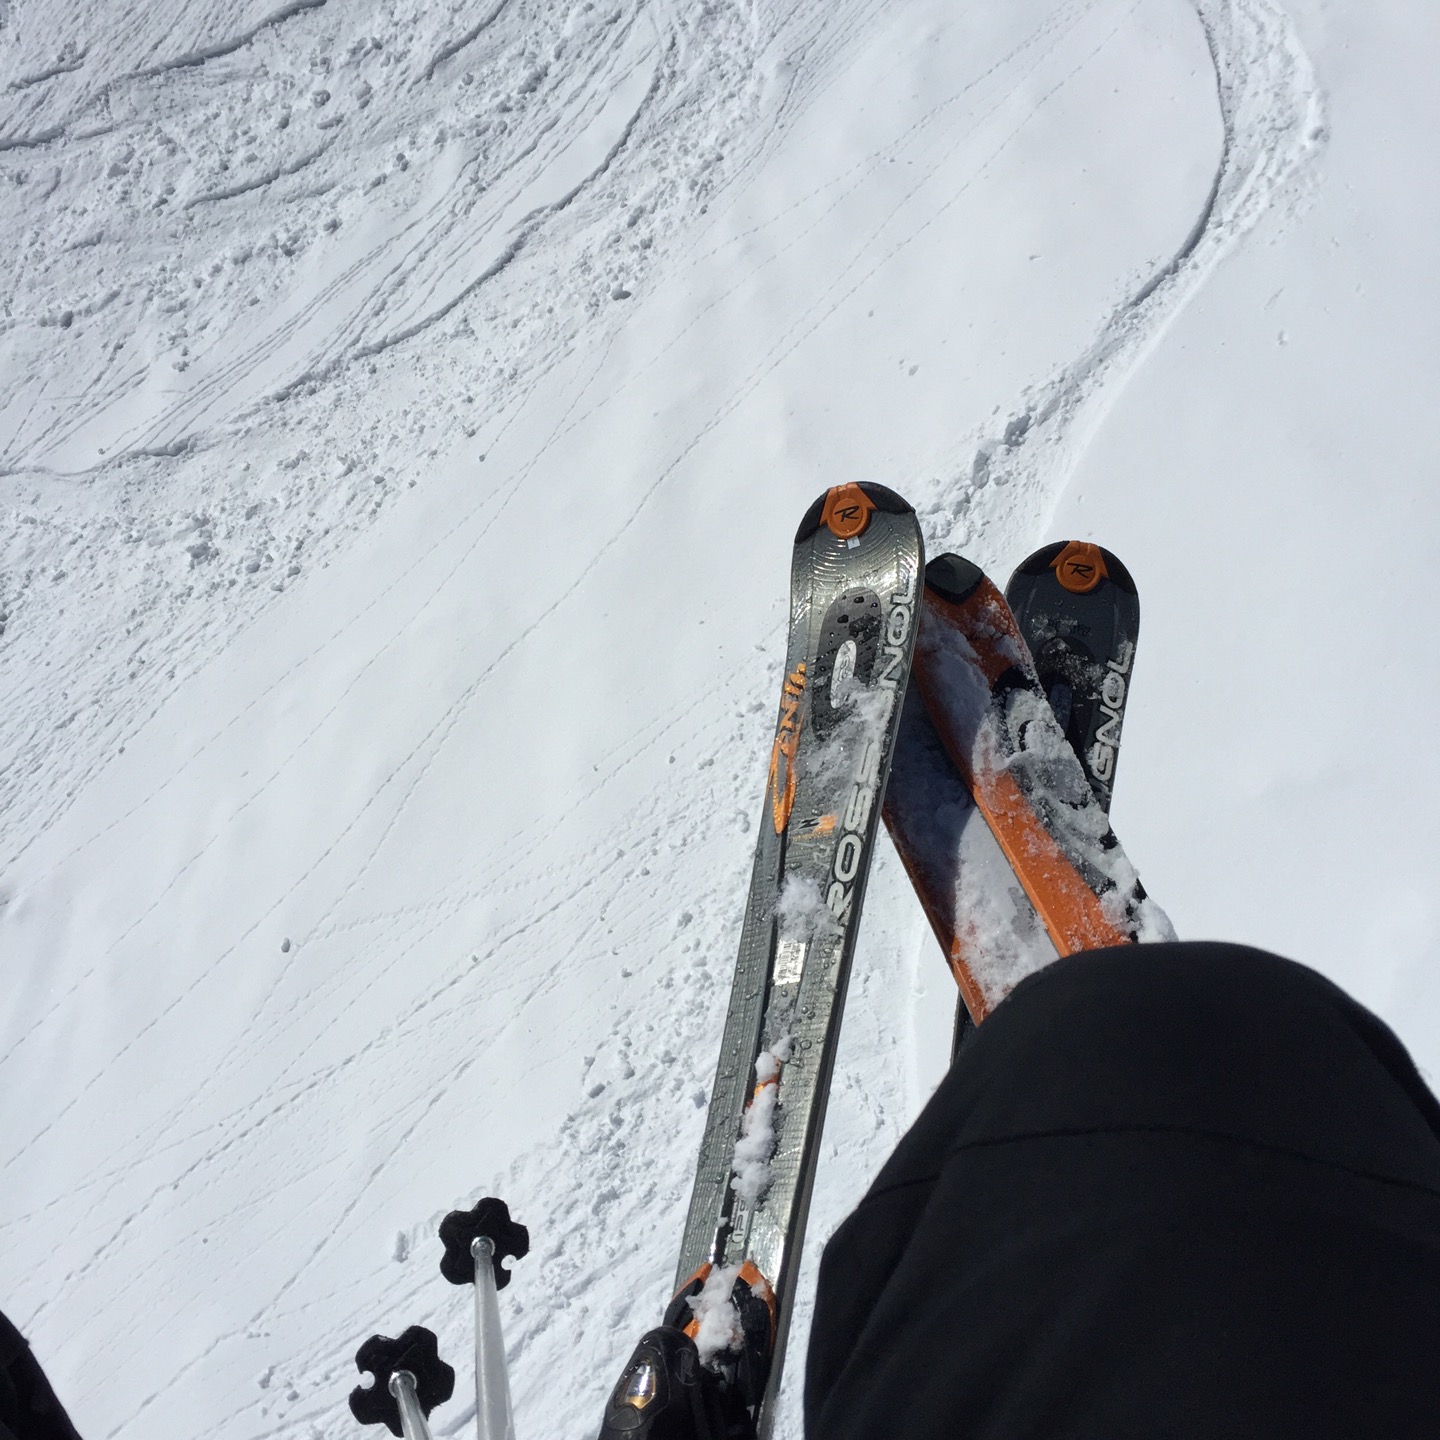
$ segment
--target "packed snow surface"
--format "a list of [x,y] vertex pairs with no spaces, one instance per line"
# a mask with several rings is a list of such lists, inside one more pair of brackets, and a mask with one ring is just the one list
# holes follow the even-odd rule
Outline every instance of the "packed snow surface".
[[[340,1440],[360,1341],[425,1322],[463,1377],[437,1428],[465,1429],[471,1299],[438,1277],[438,1218],[493,1192],[530,1228],[534,1247],[501,1297],[520,1438],[593,1435],[607,1389],[666,1301],[718,1046],[778,698],[792,528],[826,485],[876,479],[917,504],[931,553],[960,549],[997,576],[1051,537],[1102,540],[1137,576],[1145,613],[1112,818],[1131,859],[1182,935],[1247,939],[1313,963],[1374,1007],[1440,1073],[1440,761],[1426,737],[1440,701],[1431,576],[1440,546],[1440,273],[1437,269],[1440,10],[1425,0],[1339,7],[1324,0],[691,0],[153,0],[7,0],[0,8],[0,686],[0,1303],[30,1337],[87,1438]],[[954,987],[887,842],[880,841],[848,1005],[777,1434],[795,1438],[814,1256],[930,1093],[944,1068]]]

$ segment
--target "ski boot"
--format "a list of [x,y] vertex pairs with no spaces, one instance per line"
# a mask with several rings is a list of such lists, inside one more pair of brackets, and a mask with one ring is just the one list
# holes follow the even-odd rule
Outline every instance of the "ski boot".
[[776,1320],[773,1291],[755,1267],[747,1262],[736,1275],[728,1295],[724,1291],[724,1275],[708,1263],[672,1298],[662,1325],[643,1336],[611,1395],[598,1440],[756,1440],[755,1414],[765,1389],[774,1344]]

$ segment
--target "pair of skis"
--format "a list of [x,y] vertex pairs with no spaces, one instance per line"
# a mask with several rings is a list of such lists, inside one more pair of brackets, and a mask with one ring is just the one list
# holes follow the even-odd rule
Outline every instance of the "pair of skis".
[[1167,919],[1148,897],[1107,821],[1138,631],[1139,603],[1132,578],[1115,556],[1095,545],[1074,542],[1043,547],[1017,568],[1003,597],[977,567],[955,556],[938,557],[927,570],[925,618],[884,808],[885,822],[960,989],[956,1044],[965,1023],[980,1023],[1019,981],[1061,955],[1112,944],[1174,938]]
[[882,814],[959,986],[963,1013],[979,1024],[1019,980],[1059,954],[1172,934],[1110,830],[1107,813],[1139,615],[1133,582],[1112,555],[1088,544],[1049,548],[1026,561],[1010,584],[1015,610],[974,564],[947,554],[926,564],[915,512],[894,492],[868,484],[835,487],[813,504],[795,536],[785,676],[738,959],[671,1304],[663,1326],[644,1337],[608,1400],[601,1440],[685,1433],[708,1440],[769,1434],[845,995],[879,818]]

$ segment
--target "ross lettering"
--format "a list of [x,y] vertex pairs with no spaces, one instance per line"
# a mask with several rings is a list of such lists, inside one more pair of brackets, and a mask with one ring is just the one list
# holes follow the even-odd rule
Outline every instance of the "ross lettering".
[[873,784],[877,779],[879,774],[881,755],[881,747],[878,741],[872,738],[867,743],[862,759],[858,778],[862,784]]
[[896,604],[892,602],[892,607],[887,621],[886,636],[891,645],[901,646],[909,632],[911,620],[910,607],[905,604]]
[[903,649],[888,644],[883,647],[882,667],[875,683],[892,687],[897,685],[900,672],[903,666]]
[[852,639],[847,639],[840,647],[835,658],[831,677],[830,700],[831,706],[839,710],[854,679],[858,650],[856,642]]
[[[864,848],[860,835],[854,832],[847,832],[842,838],[836,850],[833,871],[836,880],[846,884],[854,879],[859,870]],[[868,803],[865,808],[868,812]]]
[[[854,894],[853,883],[861,874],[867,840],[876,808],[884,748],[880,740],[872,738],[867,741],[843,815],[841,837],[837,844],[832,862],[832,880],[827,893],[827,906],[840,923],[847,923],[852,913]],[[900,577],[901,587],[891,594],[880,661],[872,686],[883,696],[882,722],[887,729],[898,700],[900,676],[904,673],[906,648],[914,625],[914,594],[917,571],[905,566]]]

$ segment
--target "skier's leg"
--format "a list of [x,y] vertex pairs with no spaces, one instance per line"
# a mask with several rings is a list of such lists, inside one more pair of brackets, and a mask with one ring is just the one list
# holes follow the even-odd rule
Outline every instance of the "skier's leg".
[[0,1312],[0,1440],[79,1440],[78,1435],[24,1338],[4,1314]]
[[859,1207],[828,1244],[822,1267],[806,1380],[807,1432],[818,1440],[867,1437],[1162,1436],[1434,1437],[1440,1422],[1440,1109],[1397,1039],[1382,1023],[1313,971],[1262,952],[1226,945],[1129,946],[1066,958],[1025,982],[966,1040],[956,1064]]

